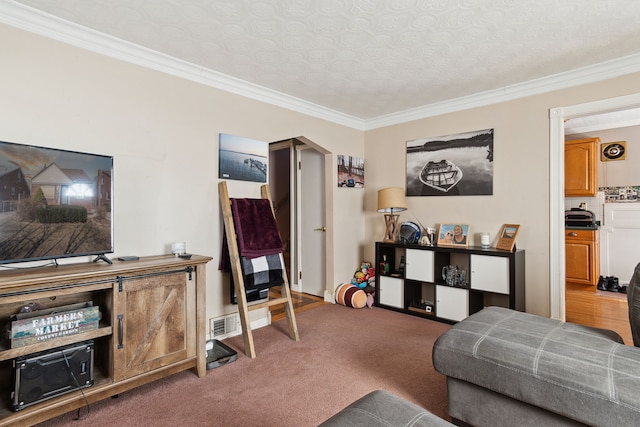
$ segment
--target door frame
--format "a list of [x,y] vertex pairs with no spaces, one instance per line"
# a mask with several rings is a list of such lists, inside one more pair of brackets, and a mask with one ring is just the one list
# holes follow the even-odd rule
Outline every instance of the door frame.
[[565,306],[565,282],[566,274],[565,265],[564,208],[564,121],[568,119],[640,107],[640,93],[569,106],[552,108],[549,110],[550,132],[550,147],[549,212],[549,274],[550,312],[551,318],[564,321],[566,317]]
[[[334,254],[333,247],[334,237],[333,228],[334,230],[333,211],[333,172],[332,153],[307,138],[301,136],[294,139],[300,143],[295,145],[303,145],[318,152],[324,156],[324,213],[326,229],[325,236],[325,271],[324,300],[327,302],[333,302],[333,287],[329,286],[333,282],[334,270]],[[295,166],[292,172],[292,179],[296,179],[296,199],[295,203],[296,215],[295,227],[296,245],[296,283],[298,283],[299,275],[302,265],[300,253],[299,237],[301,233],[299,217],[300,185],[298,185],[299,165],[299,159],[296,154],[295,162]],[[304,283],[301,290],[304,293]]]
[[303,136],[299,136],[270,143],[270,146],[281,148],[289,147],[291,155],[290,178],[290,193],[294,199],[291,203],[291,233],[292,255],[290,287],[295,291],[301,291],[299,283],[299,275],[301,268],[300,252],[298,238],[300,231],[298,216],[299,197],[298,172],[298,162],[296,146],[303,145],[316,150],[324,156],[324,203],[326,231],[325,236],[325,284],[324,301],[333,303],[333,290],[334,264],[335,255],[333,250],[334,244],[333,191],[334,182],[332,178],[335,174],[333,167],[332,153],[326,149]]

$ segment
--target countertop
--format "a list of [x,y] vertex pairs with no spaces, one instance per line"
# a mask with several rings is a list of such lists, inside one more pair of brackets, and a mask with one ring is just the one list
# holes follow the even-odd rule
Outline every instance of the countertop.
[[568,230],[599,230],[600,226],[599,224],[595,224],[597,225],[589,226],[565,226],[565,229]]

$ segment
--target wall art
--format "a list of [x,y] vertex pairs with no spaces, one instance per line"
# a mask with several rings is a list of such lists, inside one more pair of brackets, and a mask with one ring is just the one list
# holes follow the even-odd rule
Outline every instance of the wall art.
[[470,195],[493,195],[493,159],[494,155],[493,142],[494,129],[486,129],[477,131],[406,141],[406,196],[447,196]]
[[338,187],[355,187],[360,188],[364,187],[364,158],[342,155],[337,155]]
[[219,138],[219,178],[226,179],[249,181],[267,183],[267,167],[269,144],[265,142],[243,137],[220,133]]

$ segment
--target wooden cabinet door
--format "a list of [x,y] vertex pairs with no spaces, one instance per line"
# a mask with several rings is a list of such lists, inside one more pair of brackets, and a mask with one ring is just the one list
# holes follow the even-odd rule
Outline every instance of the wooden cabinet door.
[[597,189],[597,154],[599,138],[591,138],[569,141],[565,141],[564,157],[565,167],[565,196],[569,197],[582,196],[595,196]]
[[188,336],[187,299],[187,274],[182,272],[152,275],[133,278],[121,278],[115,297],[114,366],[114,380],[117,381],[137,375],[186,359],[188,355],[187,340]]
[[570,283],[579,285],[596,286],[599,276],[599,247],[597,235],[598,231],[586,230],[566,230],[565,237],[565,248],[566,262],[565,266],[567,283]]

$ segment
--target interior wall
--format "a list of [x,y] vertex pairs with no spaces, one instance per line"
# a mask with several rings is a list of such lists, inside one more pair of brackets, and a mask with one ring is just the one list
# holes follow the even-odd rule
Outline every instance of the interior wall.
[[504,223],[521,224],[516,246],[526,250],[526,308],[528,312],[550,316],[550,253],[549,244],[550,222],[550,143],[549,110],[554,107],[567,106],[640,92],[640,74],[632,74],[624,77],[453,113],[373,130],[366,132],[365,147],[367,185],[365,200],[365,235],[368,239],[364,255],[372,260],[375,255],[374,243],[384,236],[384,221],[381,215],[375,212],[377,190],[384,187],[395,186],[405,187],[406,155],[406,141],[428,137],[434,137],[490,128],[494,128],[494,169],[493,196],[427,196],[407,198],[408,210],[401,213],[400,221],[419,220],[425,227],[448,223],[470,224],[471,245],[479,245],[479,233],[485,231],[491,232],[492,246],[496,245],[498,232]]
[[[211,318],[236,311],[236,307],[228,304],[228,290],[223,285],[218,266],[222,229],[218,195],[218,133],[229,133],[268,142],[303,136],[331,152],[334,165],[336,153],[363,156],[363,132],[106,57],[4,25],[0,26],[0,140],[114,156],[114,227],[115,253],[111,256],[134,255],[142,256],[169,253],[171,241],[186,241],[188,252],[214,257],[207,267],[207,317]],[[361,259],[364,234],[363,218],[356,214],[345,219],[343,211],[361,212],[363,192],[350,192],[348,197],[338,194],[336,173],[329,177],[334,184],[326,188],[331,192],[332,232],[341,238],[331,247],[333,276],[328,277],[327,286],[332,292],[334,284],[352,277],[355,265],[344,260]],[[259,184],[229,180],[229,193],[235,197],[259,197]]]
[[[527,312],[549,315],[549,109],[640,92],[640,74],[631,74],[620,78],[363,132],[115,60],[0,24],[0,140],[111,155],[115,157],[114,190],[115,256],[168,254],[171,241],[187,241],[187,251],[215,257],[207,268],[207,314],[209,318],[235,311],[235,307],[226,305],[217,264],[222,229],[217,190],[217,134],[229,133],[266,141],[278,141],[298,136],[310,139],[331,152],[329,233],[327,241],[332,255],[328,288],[349,280],[361,260],[373,260],[375,242],[384,236],[384,219],[375,211],[377,190],[384,187],[405,185],[405,141],[489,128],[494,128],[494,187],[492,196],[443,197],[408,197],[409,210],[401,214],[401,221],[417,218],[426,226],[460,221],[471,226],[472,244],[477,243],[480,231],[489,231],[495,246],[497,233],[504,222],[522,224],[516,245],[526,250],[526,288]],[[366,188],[362,189],[337,188],[336,153],[365,157]],[[234,181],[229,182],[230,193],[239,197],[259,197],[259,184]]]

